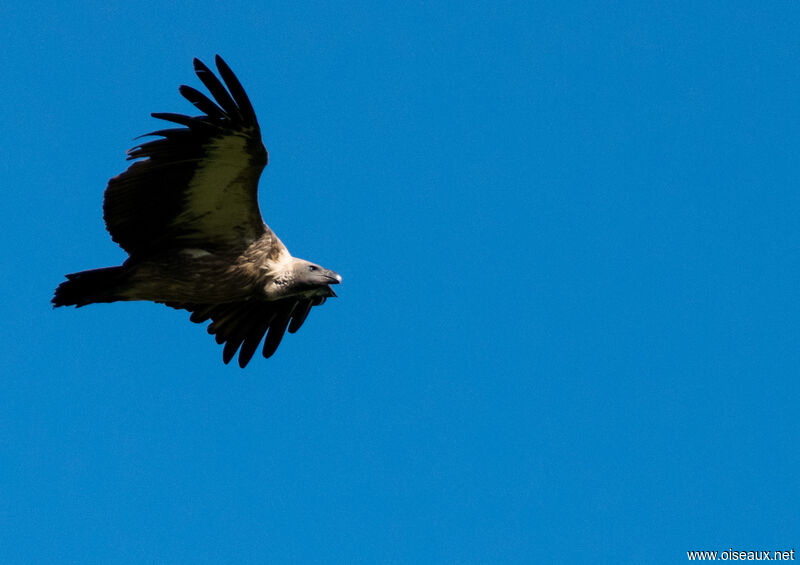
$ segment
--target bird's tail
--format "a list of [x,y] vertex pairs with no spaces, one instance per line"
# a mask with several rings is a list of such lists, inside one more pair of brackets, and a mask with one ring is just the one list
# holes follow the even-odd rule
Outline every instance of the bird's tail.
[[125,268],[117,266],[84,271],[66,275],[68,280],[58,286],[51,301],[54,307],[74,305],[78,307],[93,303],[112,302],[123,299],[120,293],[121,287],[125,280]]

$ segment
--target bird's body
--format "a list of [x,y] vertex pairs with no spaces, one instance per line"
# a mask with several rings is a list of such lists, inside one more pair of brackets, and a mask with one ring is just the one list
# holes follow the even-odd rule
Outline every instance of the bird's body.
[[341,282],[339,274],[293,256],[261,218],[257,198],[258,179],[267,160],[255,114],[241,85],[221,58],[215,58],[226,88],[203,63],[195,59],[195,72],[216,99],[216,103],[192,87],[182,86],[180,92],[206,115],[195,117],[161,113],[152,116],[186,126],[151,133],[160,137],[129,150],[129,159],[138,159],[126,171],[110,180],[104,196],[104,217],[111,236],[130,256],[121,266],[72,273],[57,289],[52,304],[60,306],[145,299],[192,312],[191,321],[213,320],[208,329],[224,346],[223,359],[227,364],[239,349],[239,365],[245,367],[265,333],[264,356],[271,356],[286,330],[297,331],[312,307],[335,295],[329,285]]

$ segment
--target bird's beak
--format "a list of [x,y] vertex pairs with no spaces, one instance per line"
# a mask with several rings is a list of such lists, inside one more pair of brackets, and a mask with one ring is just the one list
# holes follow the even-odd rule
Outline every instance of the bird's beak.
[[328,269],[325,274],[328,284],[338,284],[342,282],[342,276],[337,273]]
[[[325,274],[328,284],[340,284],[342,280],[342,276],[335,272],[330,270],[326,270]],[[329,285],[328,289],[331,297],[336,297],[337,295]]]

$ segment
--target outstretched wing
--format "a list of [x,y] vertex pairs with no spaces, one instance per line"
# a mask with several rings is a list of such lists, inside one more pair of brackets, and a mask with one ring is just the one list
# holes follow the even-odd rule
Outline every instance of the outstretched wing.
[[187,310],[192,313],[190,320],[196,323],[203,323],[211,319],[212,323],[207,328],[208,333],[214,335],[218,344],[224,344],[223,361],[227,365],[239,350],[238,364],[243,368],[248,364],[266,333],[262,352],[264,357],[269,358],[277,349],[287,329],[291,333],[298,331],[312,307],[324,303],[325,297],[318,296],[309,298],[289,298],[271,302],[265,302],[254,300],[220,304],[187,304],[165,303],[170,307]]
[[253,108],[239,81],[224,61],[216,55],[216,64],[224,85],[205,64],[194,58],[194,71],[208,89],[215,101],[192,87],[181,86],[179,92],[204,114],[196,117],[167,113],[153,113],[154,117],[175,123],[185,127],[158,130],[146,135],[159,137],[128,150],[128,159],[143,159],[132,164],[126,171],[110,180],[104,197],[104,218],[111,238],[132,256],[144,255],[175,247],[194,247],[207,250],[241,248],[262,235],[265,229],[257,201],[258,179],[268,159]]

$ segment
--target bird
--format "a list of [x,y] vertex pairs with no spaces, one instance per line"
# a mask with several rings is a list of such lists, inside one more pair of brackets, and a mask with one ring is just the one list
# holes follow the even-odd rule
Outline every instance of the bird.
[[297,333],[312,308],[337,295],[330,286],[341,283],[341,275],[315,263],[294,257],[262,218],[258,201],[258,181],[268,161],[255,111],[241,83],[224,60],[218,55],[214,56],[219,78],[198,58],[193,59],[194,72],[212,96],[183,84],[178,92],[202,113],[197,116],[169,113],[151,113],[152,117],[171,123],[171,127],[139,136],[150,139],[128,150],[126,159],[134,161],[125,171],[109,180],[103,198],[103,215],[107,232],[129,256],[121,265],[88,270],[65,275],[67,280],[58,285],[51,301],[54,308],[121,301],[150,301],[190,312],[190,321],[197,323],[211,321],[206,330],[223,346],[223,363],[228,364],[238,352],[238,366],[245,368],[264,339],[262,354],[266,359],[273,355],[286,332]]

